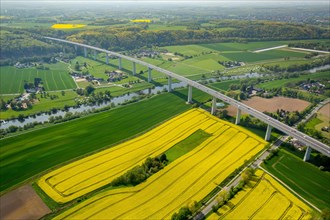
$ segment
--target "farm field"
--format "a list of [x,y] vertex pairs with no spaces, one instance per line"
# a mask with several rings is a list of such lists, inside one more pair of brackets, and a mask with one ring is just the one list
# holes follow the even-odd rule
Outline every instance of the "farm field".
[[[71,89],[76,88],[76,86],[72,78],[67,72],[55,70],[38,70],[34,68],[20,69],[13,67],[5,66],[7,67],[1,67],[0,79],[0,94],[7,94],[22,93],[24,90],[24,83],[25,81],[34,83],[34,78],[41,78],[43,82],[44,87],[46,91],[50,91]],[[16,78],[18,80],[12,80]]]
[[[243,100],[242,103],[243,103],[262,112],[266,111],[269,112],[276,112],[277,109],[282,109],[286,111],[302,111],[310,105],[310,103],[306,101],[298,99],[285,97],[274,97],[270,99],[258,97],[259,96],[255,96],[247,100]],[[228,106],[227,108],[228,112],[229,115],[234,116],[236,115],[236,108],[232,106]]]
[[[178,92],[162,94],[152,98],[120,108],[61,124],[23,134],[18,136],[7,138],[0,140],[0,157],[1,161],[0,168],[0,191],[2,192],[7,189],[44,171],[59,164],[101,149],[141,133],[150,128],[192,107],[185,104],[187,90],[183,90]],[[195,100],[205,99],[210,98],[204,94],[193,91]]]
[[217,213],[213,213],[207,218],[208,220],[215,219],[310,219],[312,211],[310,207],[300,200],[270,176],[261,170],[257,170],[254,179],[249,183],[225,205],[218,209]]
[[218,82],[210,84],[209,87],[217,90],[227,91],[229,88],[231,84],[235,84],[240,83],[240,80],[225,80],[227,81]]
[[329,103],[324,106],[317,112],[316,117],[308,121],[305,128],[314,129],[322,133],[323,136],[329,139],[330,139],[330,133],[322,130],[323,127],[330,127],[330,103]]
[[44,202],[40,199],[36,193],[30,185],[25,185],[7,194],[0,197],[0,217],[2,220],[25,219],[39,219],[45,215],[51,212],[51,211]]
[[[34,103],[32,108],[22,111],[15,111],[11,109],[7,109],[6,111],[0,111],[0,119],[8,119],[14,116],[16,117],[21,114],[26,115],[33,114],[41,111],[45,111],[50,109],[53,108],[62,108],[66,105],[71,106],[75,105],[75,103],[74,98],[77,97],[77,93],[73,91],[65,91],[65,95],[63,96],[60,91],[56,91],[58,92],[49,92],[48,91],[49,95],[54,95],[58,96],[58,98],[53,100],[48,97],[47,98],[43,97],[41,97],[40,93],[35,96],[40,100]],[[8,96],[11,98],[17,97],[15,96]]]
[[321,79],[329,79],[330,81],[330,75],[329,77],[330,71],[323,71],[325,72],[309,73],[311,74],[301,75],[301,76],[297,78],[293,78],[277,80],[267,82],[259,84],[258,83],[258,87],[266,89],[279,88],[285,86],[290,83],[291,84],[296,83],[310,79],[312,80],[313,78],[314,80]]
[[330,173],[325,171],[321,171],[315,166],[311,164],[305,162],[300,158],[294,155],[283,149],[282,148],[279,152],[278,156],[273,157],[271,160],[266,163],[263,163],[262,166],[286,184],[297,193],[317,207],[322,210],[322,209],[330,207],[330,197],[328,185],[330,181]]
[[[102,192],[81,203],[56,217],[54,219],[68,219],[95,218],[99,219],[114,218],[127,219],[136,218],[140,219],[151,218],[155,219],[170,218],[172,214],[185,204],[195,201],[199,201],[209,193],[231,173],[264,148],[267,142],[250,132],[237,126],[219,119],[200,109],[194,109],[190,111],[182,114],[183,117],[191,118],[188,123],[195,128],[201,129],[212,135],[199,145],[188,153],[180,157],[152,176],[144,182],[134,187],[128,187],[115,189]],[[204,116],[205,122],[200,125],[195,121],[196,113]],[[184,129],[180,124],[178,130]],[[84,174],[79,174],[81,180]],[[122,154],[126,154],[123,150]],[[121,164],[121,162],[113,164]]]
[[128,170],[141,163],[148,157],[156,157],[169,149],[178,142],[185,139],[200,129],[205,129],[216,123],[214,120],[210,120],[207,114],[203,111],[193,109],[168,121],[148,132],[138,137],[109,149],[90,156],[64,166],[45,175],[38,181],[38,185],[52,198],[57,202],[64,203],[69,201],[108,184],[117,177],[122,175]]

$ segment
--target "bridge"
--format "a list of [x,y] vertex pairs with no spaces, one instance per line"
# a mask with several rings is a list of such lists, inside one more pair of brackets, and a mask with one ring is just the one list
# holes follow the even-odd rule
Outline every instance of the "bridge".
[[109,54],[113,56],[118,57],[118,68],[122,70],[122,59],[128,60],[132,62],[132,72],[134,76],[136,73],[136,64],[148,67],[148,82],[151,82],[152,78],[152,70],[155,70],[159,72],[163,73],[168,76],[169,91],[171,91],[172,77],[180,81],[185,82],[188,86],[188,98],[187,102],[192,104],[192,89],[193,87],[202,91],[212,96],[213,97],[212,102],[211,114],[214,114],[216,110],[216,103],[217,99],[221,100],[237,108],[236,124],[240,124],[241,110],[257,118],[267,124],[267,129],[265,139],[267,142],[270,138],[272,128],[275,128],[280,131],[296,139],[307,147],[306,152],[304,157],[304,161],[309,160],[311,151],[313,149],[329,157],[330,155],[330,147],[327,145],[275,119],[232,98],[192,80],[186,78],[173,72],[166,70],[156,66],[134,58],[111,51],[80,43],[70,41],[56,38],[48,37],[43,37],[46,39],[74,45],[77,50],[78,46],[84,48],[84,56],[87,57],[88,49],[94,51],[94,59],[96,59],[97,52],[106,53],[106,63],[109,64]]

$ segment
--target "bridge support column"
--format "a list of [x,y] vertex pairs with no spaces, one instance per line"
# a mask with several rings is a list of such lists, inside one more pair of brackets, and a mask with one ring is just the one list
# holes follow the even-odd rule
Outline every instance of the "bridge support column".
[[217,107],[216,109],[216,99],[214,96],[212,100],[211,114],[214,115],[216,111]]
[[109,56],[106,52],[106,64],[109,64]]
[[136,64],[137,63],[133,62],[133,72],[132,70],[133,76],[136,75]]
[[84,47],[84,57],[87,57],[87,49],[88,48]]
[[190,103],[188,104],[192,103],[192,86],[190,85],[188,85],[188,96],[187,103]]
[[97,57],[97,53],[95,49],[94,51],[94,59],[95,61]]
[[168,78],[168,92],[171,92],[172,90],[172,78],[170,75]]
[[121,71],[122,67],[122,60],[120,56],[118,59],[119,63],[119,67],[118,67]]
[[235,123],[236,125],[240,123],[241,115],[241,109],[237,108],[237,112],[236,119]]
[[271,134],[272,126],[268,124],[266,133],[265,138],[266,141],[269,141],[270,139]]
[[307,147],[303,160],[304,161],[306,162],[307,161],[310,159],[311,149],[310,147]]
[[79,50],[78,49],[78,46],[76,45],[74,45],[75,51]]
[[152,80],[152,78],[151,73],[152,69],[148,67],[148,82],[151,82]]

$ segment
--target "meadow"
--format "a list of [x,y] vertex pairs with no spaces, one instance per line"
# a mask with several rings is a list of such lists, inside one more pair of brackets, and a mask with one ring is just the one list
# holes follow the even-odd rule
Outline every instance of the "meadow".
[[50,91],[71,89],[76,88],[76,86],[72,78],[67,72],[59,70],[38,70],[33,68],[18,69],[14,67],[5,66],[7,67],[1,67],[0,80],[0,94],[11,94],[20,93],[24,92],[24,82],[29,82],[34,83],[34,78],[42,78],[43,84],[45,91]]
[[326,79],[330,79],[329,72],[330,74],[330,71],[325,71],[323,72],[311,73],[304,75],[302,75],[296,78],[292,78],[277,80],[270,81],[268,82],[258,84],[258,87],[266,89],[279,88],[280,88],[289,84],[294,84],[298,83],[302,81],[305,81],[309,79],[313,80]]
[[[136,218],[140,219],[151,218],[155,219],[168,218],[182,206],[193,201],[200,201],[237,168],[244,164],[244,162],[252,157],[262,150],[266,145],[265,141],[252,133],[239,127],[219,119],[200,109],[195,109],[183,114],[191,118],[187,123],[192,125],[193,128],[201,129],[212,135],[194,149],[175,160],[163,169],[152,176],[144,182],[134,187],[127,187],[103,191],[59,215],[54,219],[78,219],[83,218],[87,219],[94,218],[100,219],[113,218],[127,219]],[[200,113],[206,117],[203,123],[197,126],[195,113]],[[184,126],[179,125],[177,129],[182,130]]]
[[330,207],[330,196],[328,186],[329,181],[330,183],[330,173],[325,171],[321,171],[315,166],[309,163],[303,162],[302,159],[294,155],[283,149],[282,148],[279,152],[278,156],[273,157],[271,160],[266,163],[263,163],[262,166],[286,184],[297,193],[317,207],[322,210],[322,209]]
[[[120,108],[68,122],[56,125],[43,129],[0,140],[0,157],[1,161],[0,168],[0,190],[1,192],[50,168],[73,159],[107,147],[145,131],[158,124],[192,107],[185,104],[186,99],[187,89],[178,92],[168,93],[159,95],[150,99],[146,100]],[[204,101],[210,97],[205,94],[193,89],[194,99]]]
[[252,181],[245,185],[242,191],[238,192],[232,199],[214,213],[213,213],[207,218],[208,220],[215,219],[310,219],[313,210],[275,180],[271,176],[258,169]]
[[122,175],[128,170],[141,163],[148,157],[156,157],[168,150],[173,146],[191,135],[200,129],[204,129],[216,123],[209,119],[208,115],[200,110],[193,109],[174,118],[166,122],[144,134],[128,141],[111,148],[69,164],[53,171],[43,176],[38,182],[41,189],[57,202],[64,203],[88,193],[94,190],[102,187],[108,184],[116,178]]
[[[56,91],[54,92],[49,92],[48,91],[49,95],[54,95],[58,97],[59,98],[53,99],[49,97],[41,97],[40,93],[35,96],[38,98],[38,101],[34,102],[32,107],[33,108],[22,111],[15,111],[11,109],[7,109],[6,111],[0,111],[0,119],[8,119],[12,117],[17,117],[21,114],[25,115],[34,114],[42,111],[46,111],[51,109],[54,108],[62,108],[67,105],[68,106],[73,106],[77,103],[73,99],[77,97],[77,93],[73,91],[65,91],[64,97],[61,92],[62,91]],[[15,96],[4,96],[6,100],[7,99],[11,99],[16,97],[17,95]],[[2,96],[0,96],[1,100]]]

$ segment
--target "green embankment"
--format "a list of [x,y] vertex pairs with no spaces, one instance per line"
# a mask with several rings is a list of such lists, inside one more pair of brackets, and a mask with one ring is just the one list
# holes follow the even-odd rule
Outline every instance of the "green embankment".
[[330,173],[325,171],[321,171],[315,166],[309,163],[303,162],[302,159],[292,154],[285,150],[281,149],[278,154],[279,155],[274,157],[269,161],[261,165],[273,174],[280,179],[292,189],[299,194],[304,198],[322,210],[322,209],[330,207],[330,196],[329,189],[330,177]]
[[202,130],[199,129],[188,137],[175,145],[165,152],[166,155],[169,162],[173,162],[176,159],[191,151],[192,150],[203,142],[208,138],[211,136],[211,135]]
[[217,90],[227,91],[229,88],[231,84],[240,84],[240,80],[226,80],[228,81],[224,81],[210,84],[209,87]]
[[312,73],[304,75],[301,75],[301,76],[297,78],[293,78],[278,80],[271,81],[259,84],[258,83],[258,87],[266,89],[277,88],[284,87],[286,84],[291,83],[297,83],[301,81],[305,81],[309,79],[321,80],[322,79],[330,79],[330,75],[329,77],[330,71],[326,71],[324,72]]
[[[0,190],[3,191],[32,177],[50,168],[78,157],[88,154],[119,142],[145,131],[170,118],[184,111],[188,110],[192,106],[185,103],[187,96],[187,89],[164,94],[130,105],[95,115],[93,115],[65,123],[0,140]],[[193,96],[194,100],[203,102],[211,97],[206,94],[193,89]]]

